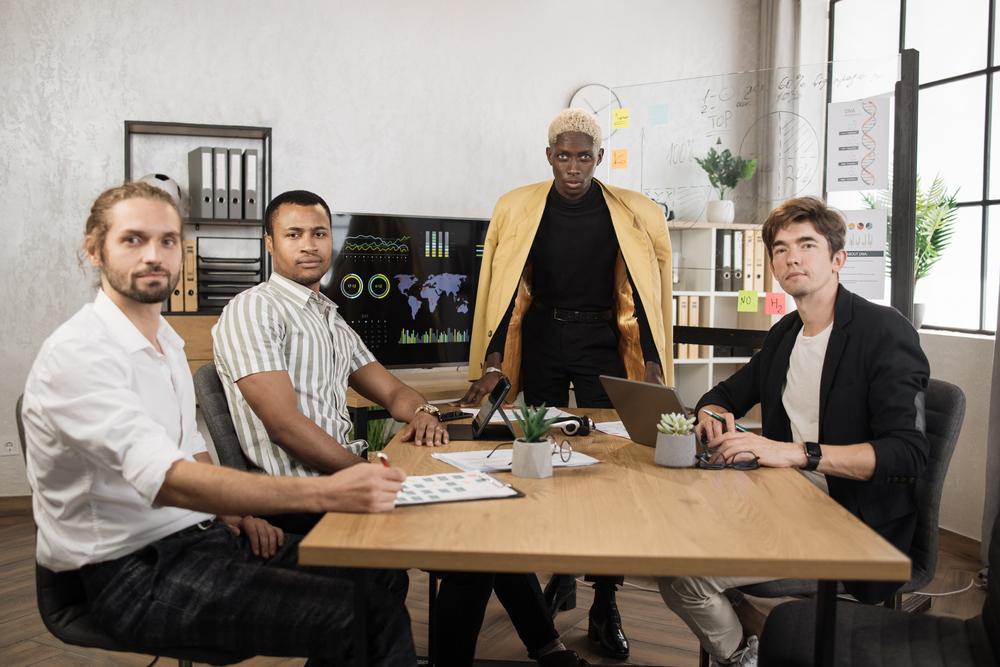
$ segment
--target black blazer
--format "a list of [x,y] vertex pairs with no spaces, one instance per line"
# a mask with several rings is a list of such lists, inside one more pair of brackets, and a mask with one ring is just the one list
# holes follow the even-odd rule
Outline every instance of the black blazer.
[[[839,286],[836,298],[834,320],[823,365],[819,401],[819,443],[825,445],[872,443],[877,460],[872,479],[862,481],[826,476],[831,497],[903,552],[909,554],[917,518],[913,483],[922,475],[930,449],[925,434],[924,396],[929,377],[929,366],[914,328],[897,310],[872,303]],[[760,402],[764,437],[785,442],[792,441],[790,423],[781,400],[791,351],[803,324],[797,311],[787,315],[771,328],[761,349],[746,366],[703,396],[697,407],[713,403],[725,407],[738,418]],[[845,581],[845,587],[858,598],[868,601],[881,601],[891,595],[899,585]]]

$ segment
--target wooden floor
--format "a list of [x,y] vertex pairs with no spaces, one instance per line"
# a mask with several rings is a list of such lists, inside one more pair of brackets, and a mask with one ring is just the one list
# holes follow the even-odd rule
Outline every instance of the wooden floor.
[[[7,667],[34,665],[148,665],[150,657],[85,649],[64,645],[48,633],[39,618],[35,604],[34,567],[34,530],[28,499],[0,499],[0,665]],[[631,584],[656,589],[651,580],[630,579],[618,598],[626,632],[633,644],[629,665],[697,665],[697,645],[692,635],[665,606],[657,593],[640,589]],[[942,530],[941,551],[936,577],[927,592],[950,591],[966,587],[979,571],[979,544],[971,540]],[[479,641],[477,655],[483,662],[526,661],[526,655],[503,610],[494,599],[490,605]],[[557,626],[566,644],[594,663],[623,664],[617,661],[603,659],[592,651],[586,636],[587,612],[591,599],[590,586],[579,584],[577,608],[557,615]],[[408,602],[418,654],[426,654],[427,622],[427,578],[423,572],[410,571],[411,586]],[[967,618],[980,613],[985,591],[974,586],[971,590],[954,596],[933,598],[932,613]],[[248,665],[302,665],[303,659],[257,658],[241,664]],[[770,608],[776,601],[754,600],[762,608]]]

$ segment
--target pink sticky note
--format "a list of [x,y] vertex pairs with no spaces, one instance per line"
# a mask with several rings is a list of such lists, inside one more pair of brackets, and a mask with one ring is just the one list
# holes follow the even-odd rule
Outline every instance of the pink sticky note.
[[786,294],[782,292],[771,292],[766,294],[765,299],[765,313],[771,315],[784,315],[786,312]]

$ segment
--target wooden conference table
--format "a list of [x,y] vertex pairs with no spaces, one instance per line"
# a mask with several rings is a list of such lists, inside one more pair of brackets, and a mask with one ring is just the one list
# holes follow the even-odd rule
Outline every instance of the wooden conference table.
[[[603,462],[587,468],[557,469],[552,478],[537,480],[496,474],[526,494],[520,498],[406,507],[378,515],[329,513],[301,543],[299,557],[302,564],[451,571],[554,572],[647,576],[714,575],[817,579],[820,583],[817,599],[816,665],[833,665],[837,580],[907,581],[910,577],[910,560],[792,469],[727,470],[669,469],[654,465],[652,449],[615,436],[597,434],[570,439],[574,448]],[[386,450],[392,461],[412,475],[454,471],[453,467],[431,458],[431,449],[402,443],[396,437]],[[435,452],[493,448],[495,442],[453,442]],[[613,410],[572,410],[605,422],[616,418]]]

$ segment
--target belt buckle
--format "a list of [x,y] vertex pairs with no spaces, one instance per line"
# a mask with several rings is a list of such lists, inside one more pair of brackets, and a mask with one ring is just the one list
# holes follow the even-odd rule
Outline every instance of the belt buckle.
[[575,321],[571,318],[569,318],[560,316],[560,309],[554,308],[553,311],[553,318],[555,321],[566,322],[570,322]]

